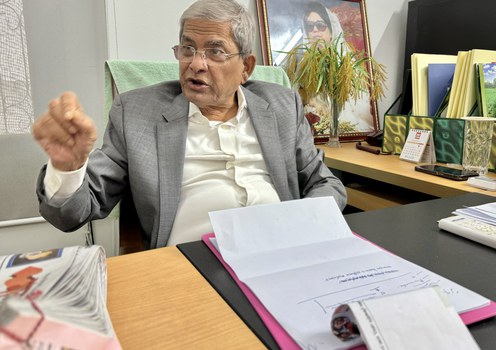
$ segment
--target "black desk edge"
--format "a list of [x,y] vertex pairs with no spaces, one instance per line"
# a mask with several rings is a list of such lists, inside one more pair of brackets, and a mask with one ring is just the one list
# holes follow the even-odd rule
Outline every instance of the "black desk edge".
[[184,243],[176,246],[183,254],[221,296],[227,303],[253,332],[268,349],[280,350],[280,348],[263,322],[244,294],[233,279],[214,254],[210,250],[204,242],[200,241],[194,241],[196,242]]

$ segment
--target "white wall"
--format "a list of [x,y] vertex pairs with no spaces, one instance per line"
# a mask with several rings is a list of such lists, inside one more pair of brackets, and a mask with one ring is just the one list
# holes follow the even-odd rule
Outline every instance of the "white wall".
[[[143,0],[139,2],[132,0],[107,0],[108,29],[109,43],[109,57],[113,59],[148,60],[158,60],[173,61],[174,57],[171,48],[178,42],[179,28],[178,20],[183,10],[193,2],[193,0],[182,1],[179,6],[177,2],[168,2],[160,0]],[[384,113],[401,91],[406,29],[407,7],[408,0],[367,0],[366,7],[372,54],[377,60],[386,66],[388,77],[386,97],[378,103],[381,122]],[[247,7],[254,17],[257,18],[257,0],[238,0]],[[257,32],[256,52],[258,62],[262,63],[260,36]]]
[[372,54],[374,58],[385,65],[388,76],[386,96],[383,100],[379,101],[378,105],[381,121],[381,129],[384,114],[401,92],[402,87],[404,55],[406,34],[406,29],[408,5],[409,0],[367,0],[366,5],[368,18],[369,32]]
[[[139,1],[131,0],[106,0],[107,14],[109,57],[113,59],[168,61],[175,61],[171,47],[178,43],[179,37],[179,19],[182,13],[195,0],[184,0],[180,2],[172,2],[157,0],[143,0]],[[256,0],[238,0],[241,4],[248,8],[256,19],[257,14]],[[260,39],[256,43],[256,49],[259,54],[259,62],[262,62],[261,57]],[[259,38],[259,32],[256,37]]]
[[88,114],[95,117],[99,129],[103,129],[104,81],[104,62],[107,57],[105,6],[103,0],[23,0],[24,6],[24,14],[35,115],[38,116],[45,111],[49,101],[65,90],[71,90],[76,92]]

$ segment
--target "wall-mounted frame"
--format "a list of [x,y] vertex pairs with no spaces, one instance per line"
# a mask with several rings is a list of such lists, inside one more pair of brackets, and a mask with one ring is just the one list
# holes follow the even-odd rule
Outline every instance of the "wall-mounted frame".
[[[328,17],[321,20],[329,24],[332,31],[337,32],[342,31],[344,38],[358,51],[364,50],[370,56],[370,46],[366,13],[365,0],[322,0],[318,1],[306,0],[257,0],[263,59],[265,65],[284,66],[285,60],[284,52],[288,52],[295,46],[305,41],[309,41],[309,37],[317,34],[307,34],[304,23],[309,21],[314,23],[319,21],[319,16],[315,19],[316,14],[312,14],[312,21],[309,20],[307,8],[311,3],[319,3],[324,9],[322,14]],[[380,129],[377,105],[376,101],[370,101],[370,92],[364,92],[359,100],[347,102],[340,116],[340,140],[348,141],[364,139],[367,135]],[[328,138],[327,128],[314,124],[318,118],[310,111],[315,111],[310,102],[306,104],[305,112],[314,130],[315,143],[325,143]],[[318,26],[314,25],[312,31],[319,32]]]

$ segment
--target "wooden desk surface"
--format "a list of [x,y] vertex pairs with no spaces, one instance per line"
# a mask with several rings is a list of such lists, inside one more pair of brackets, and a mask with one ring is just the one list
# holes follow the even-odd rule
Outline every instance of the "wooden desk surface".
[[107,262],[108,278],[108,309],[117,336],[124,350],[141,349],[266,349],[260,341],[175,246],[109,258]]
[[[496,191],[487,191],[467,185],[466,181],[456,181],[415,171],[413,167],[417,164],[400,160],[398,155],[379,155],[356,149],[354,141],[350,143],[341,143],[342,148],[330,148],[324,145],[317,146],[325,152],[325,164],[331,168],[377,180],[434,196],[439,197],[448,197],[465,193],[478,192],[488,195],[496,196]],[[490,172],[489,176],[496,179],[496,175]]]

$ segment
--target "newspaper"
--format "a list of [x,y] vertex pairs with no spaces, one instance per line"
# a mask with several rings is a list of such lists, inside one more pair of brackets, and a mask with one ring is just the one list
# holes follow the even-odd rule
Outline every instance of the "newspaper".
[[81,247],[75,246],[4,256],[0,256],[0,350],[32,348],[41,350],[66,349],[122,349],[114,333],[106,305],[106,266],[104,249],[100,246]]

